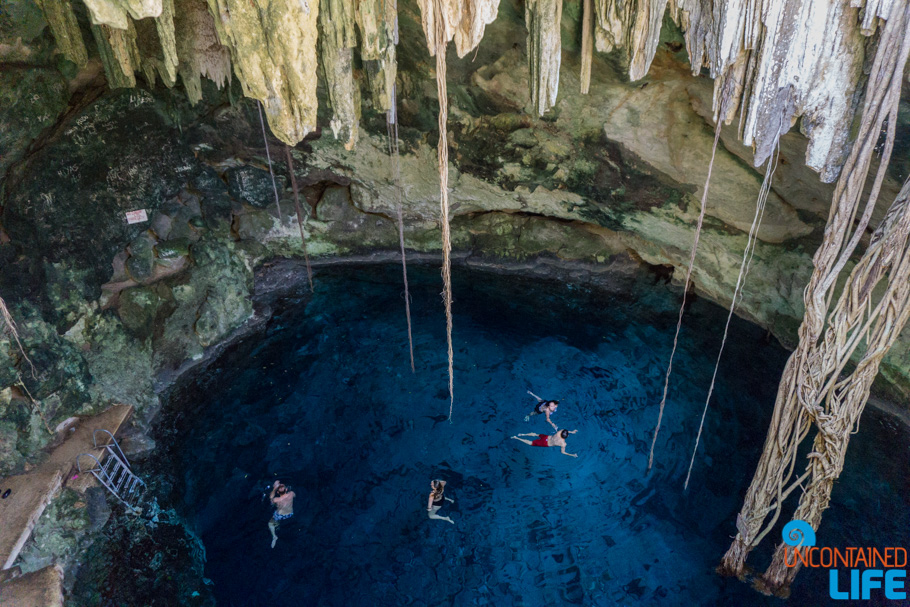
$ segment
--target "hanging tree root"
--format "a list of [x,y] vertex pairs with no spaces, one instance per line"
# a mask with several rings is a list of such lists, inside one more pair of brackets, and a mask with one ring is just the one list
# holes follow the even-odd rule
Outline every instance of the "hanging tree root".
[[36,377],[37,373],[33,363],[26,353],[21,342],[17,326],[2,297],[0,297],[0,314],[6,327],[6,330],[15,341],[20,353],[25,361],[29,364],[32,376]]
[[[828,506],[833,485],[842,470],[850,437],[856,430],[882,359],[891,348],[910,316],[910,187],[909,178],[873,237],[872,243],[852,271],[834,309],[830,315],[823,342],[818,349],[824,382],[819,393],[824,403],[809,407],[808,403],[802,403],[810,412],[818,430],[807,466],[809,479],[793,518],[808,522],[814,529],[818,528],[824,511]],[[799,569],[786,566],[785,545],[779,545],[762,579],[763,585],[773,593],[787,588]],[[853,371],[843,378],[842,372],[853,352],[864,347],[865,351]],[[886,292],[879,298],[874,298],[873,291],[882,281],[887,281]]]
[[265,123],[263,118],[261,101],[260,103],[257,99],[257,105],[264,142],[273,189],[279,221],[283,220],[280,205],[279,197],[270,155],[270,151],[267,139],[267,132],[265,127]]
[[450,404],[448,420],[452,420],[454,397],[452,329],[452,312],[451,261],[451,243],[449,217],[448,184],[448,163],[447,118],[448,110],[446,76],[446,50],[447,38],[445,28],[445,21],[441,0],[433,0],[434,9],[435,37],[436,77],[439,104],[438,124],[439,128],[438,159],[438,168],[440,184],[440,195],[443,257],[442,276],[444,285],[443,298],[445,304]]
[[[877,372],[878,364],[890,346],[889,340],[875,332],[882,321],[896,337],[900,323],[906,320],[900,293],[889,287],[890,297],[872,305],[872,289],[882,276],[864,263],[884,264],[884,260],[875,260],[881,249],[871,245],[856,268],[869,273],[858,282],[850,282],[834,312],[828,313],[838,276],[849,260],[867,226],[893,149],[901,80],[910,50],[910,5],[902,5],[884,24],[868,80],[858,135],[843,168],[833,196],[832,209],[822,243],[813,258],[813,272],[804,293],[806,311],[799,332],[799,343],[784,369],[767,438],[756,471],[736,521],[738,533],[718,569],[721,573],[742,577],[749,552],[768,534],[780,517],[783,500],[809,478],[797,515],[816,527],[829,497],[831,484],[840,472],[850,432],[858,421],[868,395],[868,387]],[[763,579],[764,586],[775,593],[786,589],[796,571],[781,571],[780,548]],[[879,166],[864,209],[857,221],[860,199],[869,173],[876,144],[887,121],[887,133]],[[807,472],[793,480],[799,444],[806,438],[813,424],[819,429]],[[860,365],[844,382],[837,379],[855,349],[864,342],[867,348]],[[902,262],[893,262],[892,283],[901,276]],[[848,313],[843,297],[854,297],[856,306]],[[863,321],[854,315],[861,308],[869,316]]]
[[299,194],[291,151],[289,146],[285,146],[286,156],[294,198],[295,206],[295,211],[301,239],[301,245],[304,255],[308,282],[312,292],[314,289],[313,277],[310,262],[308,255],[304,231],[302,211],[299,200]]
[[725,80],[722,100],[719,106],[716,118],[715,135],[698,217],[693,244],[691,250],[684,287],[683,298],[679,310],[678,319],[669,361],[665,377],[665,383],[659,409],[659,413],[653,436],[649,454],[647,470],[651,470],[653,464],[654,452],[664,413],[674,357],[676,351],[684,313],[686,305],[686,299],[694,267],[696,254],[706,211],[707,198],[714,161],[722,126],[722,116],[726,113],[727,107],[732,96],[733,85],[732,72],[730,72]]
[[[772,154],[768,157],[766,172],[758,195],[755,214],[750,229],[731,303],[713,373],[691,457],[687,474],[684,484],[684,491],[687,490],[703,430],[706,416],[715,385],[721,359],[727,339],[729,327],[738,300],[741,296],[749,270],[757,242],[757,236],[763,216],[773,177],[777,164],[777,155],[773,149]],[[779,138],[781,128],[777,131]]]
[[411,370],[415,373],[415,367],[410,309],[410,301],[405,244],[404,239],[403,212],[403,200],[401,182],[400,159],[398,139],[397,107],[397,93],[396,88],[393,84],[391,92],[391,108],[387,113],[387,130],[389,153],[392,166],[392,178],[395,184],[397,203],[397,219],[403,278],[406,316]]

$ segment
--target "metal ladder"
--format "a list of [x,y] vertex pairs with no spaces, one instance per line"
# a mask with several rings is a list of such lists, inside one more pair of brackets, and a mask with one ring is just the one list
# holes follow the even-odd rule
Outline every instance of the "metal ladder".
[[97,444],[97,433],[102,432],[110,438],[109,442],[104,446],[103,463],[91,453],[80,454],[77,458],[77,468],[82,474],[81,457],[88,457],[94,460],[95,465],[89,470],[101,484],[132,512],[137,512],[141,510],[139,506],[146,489],[146,484],[132,472],[129,462],[112,433],[104,429],[96,429],[93,433],[93,444],[95,448],[103,448]]

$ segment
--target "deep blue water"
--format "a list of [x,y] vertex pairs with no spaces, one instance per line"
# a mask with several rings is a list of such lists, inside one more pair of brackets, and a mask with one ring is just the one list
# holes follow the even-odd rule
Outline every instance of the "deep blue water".
[[[448,409],[444,322],[438,270],[414,267],[410,273],[417,373],[410,374],[399,267],[325,269],[318,274],[315,295],[288,298],[264,332],[234,347],[170,404],[179,436],[169,466],[177,480],[175,496],[208,550],[206,571],[221,606],[288,605],[777,605],[782,601],[759,595],[742,582],[720,578],[713,572],[735,531],[734,520],[761,449],[786,352],[749,323],[734,321],[689,491],[682,488],[726,312],[700,299],[687,312],[653,471],[644,473],[679,301],[678,289],[647,284],[612,295],[578,285],[455,269],[455,423],[444,422]],[[832,546],[907,546],[910,484],[904,471],[910,443],[907,429],[870,409],[850,447],[846,468],[818,535],[820,544]],[[579,432],[567,441],[578,459],[509,439],[518,432],[549,432],[542,415],[523,422],[534,401],[526,391],[562,401],[554,422]],[[275,477],[288,482],[297,495],[293,522],[282,524],[274,551],[266,525],[272,511],[261,494]],[[829,605],[826,572],[804,569],[793,586],[792,605]],[[445,478],[454,504],[443,509],[457,524],[427,520],[425,508],[431,478]],[[749,562],[761,570],[768,562],[771,545],[755,550]]]

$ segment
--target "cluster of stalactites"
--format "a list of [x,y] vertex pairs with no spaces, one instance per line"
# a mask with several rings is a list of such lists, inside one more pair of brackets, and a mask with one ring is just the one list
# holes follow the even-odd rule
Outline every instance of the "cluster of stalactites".
[[[140,72],[151,85],[159,78],[168,86],[174,86],[180,76],[192,103],[201,99],[201,77],[205,76],[221,86],[230,81],[231,73],[230,55],[217,38],[213,20],[203,0],[85,0],[94,40],[109,83],[112,88],[132,87],[136,85],[136,74]],[[61,53],[80,68],[88,62],[88,53],[71,2],[67,0],[37,0],[44,13]]]
[[[716,84],[714,105],[716,118],[729,122],[740,116],[740,135],[746,145],[754,146],[756,167],[765,161],[779,138],[802,116],[801,129],[810,141],[805,163],[821,173],[823,181],[833,181],[838,175],[850,145],[850,132],[857,106],[857,88],[861,81],[868,37],[875,35],[879,24],[906,0],[736,0],[719,4],[711,0],[605,0],[594,0],[596,47],[603,53],[620,47],[630,54],[629,76],[632,81],[645,77],[655,54],[666,10],[684,31],[687,49],[694,74],[707,67]],[[733,99],[723,116],[718,115],[725,74],[733,72]]]
[[[262,101],[273,134],[293,146],[316,128],[317,96],[317,66],[322,66],[333,114],[331,123],[334,135],[353,147],[357,137],[360,99],[351,64],[359,27],[363,58],[375,107],[381,111],[391,110],[393,89],[396,76],[397,8],[394,0],[257,0],[83,0],[90,18],[93,38],[111,88],[135,87],[137,72],[152,86],[159,77],[167,86],[174,86],[180,77],[192,104],[202,99],[201,77],[207,77],[221,87],[230,82],[233,70],[246,96]],[[38,0],[62,54],[81,68],[88,62],[88,53],[70,0]]]

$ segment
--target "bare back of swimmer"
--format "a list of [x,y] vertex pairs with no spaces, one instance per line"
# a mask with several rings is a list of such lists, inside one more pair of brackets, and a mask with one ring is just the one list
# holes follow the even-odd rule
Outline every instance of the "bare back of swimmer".
[[[567,445],[566,440],[569,434],[577,433],[577,430],[570,431],[566,429],[562,429],[551,435],[528,433],[521,434],[511,437],[524,443],[532,446],[543,447],[560,447],[561,453],[573,457],[577,457],[577,454],[568,453],[566,450]],[[535,436],[538,438],[533,441],[520,437]]]

